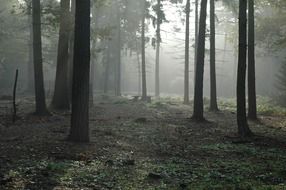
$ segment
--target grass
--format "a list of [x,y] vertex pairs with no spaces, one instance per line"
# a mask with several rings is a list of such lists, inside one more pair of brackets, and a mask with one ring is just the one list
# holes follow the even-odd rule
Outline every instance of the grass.
[[[257,101],[257,110],[259,114],[264,115],[270,115],[281,116],[286,115],[286,108],[278,105],[272,100],[270,98],[258,96]],[[234,111],[236,111],[236,100],[234,99],[219,99],[218,101],[219,107],[225,110]]]
[[[235,145],[230,143],[218,143],[216,144],[206,144],[196,148],[196,151],[203,152],[208,156],[200,158],[184,159],[180,157],[171,157],[167,159],[152,159],[137,161],[135,166],[123,165],[118,162],[109,165],[103,160],[92,160],[88,162],[82,161],[65,160],[61,161],[45,160],[38,162],[24,164],[16,170],[12,170],[7,174],[7,178],[15,178],[24,179],[29,184],[36,180],[42,180],[42,183],[54,184],[55,188],[63,186],[75,188],[76,187],[108,189],[182,189],[199,189],[204,190],[213,189],[222,190],[226,189],[235,190],[239,189],[242,190],[277,190],[286,188],[286,154],[283,150],[272,148],[266,148],[256,147],[250,144]],[[148,174],[151,172],[160,176],[160,179],[149,179]],[[34,187],[27,184],[26,187]]]
[[[180,124],[168,122],[178,118],[170,114],[166,116],[171,120],[163,121],[164,114],[158,119],[152,118],[146,122],[135,122],[138,116],[131,117],[127,119],[119,119],[106,123],[102,120],[95,124],[97,131],[93,134],[97,141],[87,147],[77,145],[82,155],[71,151],[76,145],[72,144],[64,144],[71,147],[59,149],[67,151],[61,153],[73,156],[58,159],[52,154],[38,158],[29,157],[17,160],[17,155],[11,159],[13,164],[1,165],[0,172],[0,189],[57,189],[61,190],[68,189],[114,189],[135,190],[139,189],[154,190],[179,190],[183,189],[198,190],[278,190],[286,189],[286,154],[285,149],[265,141],[265,145],[252,143],[236,144],[224,139],[221,133],[227,127],[232,128],[227,121],[220,122],[223,118],[213,121],[216,125],[204,128],[197,126],[184,126],[184,122]],[[112,106],[129,106],[127,110],[138,109],[142,108],[142,112],[152,112],[155,108],[165,113],[174,113],[182,108],[181,98],[167,98],[156,99],[150,104],[137,103],[121,98],[109,98],[110,109],[115,110]],[[258,98],[259,114],[273,115],[284,115],[286,109],[271,104],[271,100],[264,98]],[[235,111],[235,99],[224,99],[219,101],[220,110]],[[56,138],[45,142],[45,149],[51,141],[59,143],[50,147],[49,151],[54,152],[54,147],[60,147],[65,143]],[[277,129],[273,135],[279,140],[277,134],[286,134]],[[260,123],[256,128],[270,129]],[[164,126],[171,131],[161,131]],[[127,162],[129,158],[134,159],[134,163]],[[264,136],[270,136],[269,132],[265,131]],[[43,150],[42,154],[46,155],[48,151]],[[223,117],[222,113],[214,117]],[[226,112],[227,116],[236,118]],[[20,143],[26,148],[25,142]],[[209,101],[205,99],[206,107]],[[35,141],[34,146],[39,146]],[[82,149],[88,147],[88,151]],[[117,113],[112,112],[115,117]],[[157,152],[149,151],[152,149]],[[137,105],[136,109],[133,104]]]

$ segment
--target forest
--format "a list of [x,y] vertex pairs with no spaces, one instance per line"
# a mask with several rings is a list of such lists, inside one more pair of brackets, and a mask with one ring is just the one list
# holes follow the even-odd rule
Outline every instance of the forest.
[[0,190],[168,190],[286,190],[286,0],[0,0]]

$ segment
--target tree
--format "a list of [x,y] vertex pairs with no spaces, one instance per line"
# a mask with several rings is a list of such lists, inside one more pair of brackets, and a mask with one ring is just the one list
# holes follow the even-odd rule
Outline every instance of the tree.
[[90,69],[90,0],[76,0],[75,26],[74,47],[73,77],[72,98],[72,105],[71,126],[69,138],[71,141],[80,142],[89,142],[89,91]]
[[30,29],[29,32],[29,55],[27,65],[27,91],[28,93],[32,93],[34,88],[34,78],[32,72],[33,74],[33,33],[32,14],[32,8],[31,1],[26,1],[27,8],[28,24]]
[[255,66],[255,28],[254,9],[254,0],[248,0],[248,118],[251,119],[256,120],[257,118],[257,110],[256,99],[256,95]]
[[35,114],[40,115],[47,115],[48,113],[46,106],[45,97],[44,83],[43,74],[42,52],[41,28],[41,13],[40,0],[32,0],[32,12],[33,32],[33,59],[34,65],[35,91],[36,109]]
[[64,110],[68,110],[70,106],[70,104],[68,92],[69,92],[68,87],[68,67],[69,45],[69,18],[70,0],[61,0],[60,4],[61,8],[60,21],[59,38],[58,45],[57,64],[56,75],[55,86],[54,95],[52,100],[51,105],[54,109]]
[[196,68],[197,54],[198,38],[198,34],[199,30],[198,32],[199,18],[199,0],[195,0],[195,38],[194,53],[194,84],[195,82],[196,72]]
[[207,0],[202,0],[201,3],[200,17],[199,26],[199,30],[197,52],[196,68],[195,75],[195,84],[194,101],[194,105],[193,114],[192,118],[197,121],[202,121],[204,120],[204,116],[203,114],[204,110],[203,99],[203,82],[204,68],[205,48],[205,41],[206,21]]
[[146,71],[145,54],[145,28],[146,8],[146,3],[148,3],[144,0],[143,0],[141,24],[141,55],[142,61],[141,59],[142,69],[142,100],[145,101],[147,100],[147,92],[146,75]]
[[111,49],[110,45],[111,47],[110,43],[110,39],[105,40],[107,41],[106,44],[107,44],[105,50],[105,71],[104,86],[104,94],[108,94],[109,79],[110,67],[110,49]]
[[115,95],[117,96],[121,96],[121,44],[122,46],[121,41],[121,15],[120,4],[121,3],[117,2],[117,21],[117,25],[116,30],[117,28],[116,35],[116,43],[117,47],[116,50],[116,54],[117,64],[115,66],[115,76],[116,80],[115,89]]
[[189,23],[190,17],[190,0],[187,0],[186,5],[186,24],[185,41],[185,67],[184,84],[184,104],[188,104],[189,102],[189,46],[190,28],[190,21]]
[[73,69],[73,65],[74,47],[74,37],[75,13],[75,0],[71,0],[71,2],[70,7],[71,5],[69,17],[70,21],[69,39],[69,50],[68,67],[68,73],[67,75],[68,79],[68,83],[69,99],[71,100],[72,91],[72,87]]
[[246,71],[246,66],[247,44],[247,0],[240,0],[239,3],[239,53],[238,58],[237,89],[237,116],[238,132],[241,137],[248,137],[252,135],[252,133],[248,126],[246,114],[246,100],[245,93]]
[[157,16],[156,23],[157,24],[156,31],[156,52],[155,75],[155,96],[158,97],[160,96],[160,61],[160,47],[161,39],[160,30],[160,26],[162,23],[163,11],[162,13],[161,6],[161,0],[157,0],[156,11]]
[[210,111],[218,111],[217,100],[216,77],[216,54],[215,35],[215,0],[210,0]]

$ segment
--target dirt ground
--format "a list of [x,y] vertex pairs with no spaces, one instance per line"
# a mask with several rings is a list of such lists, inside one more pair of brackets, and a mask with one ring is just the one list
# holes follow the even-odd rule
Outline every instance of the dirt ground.
[[70,112],[52,112],[51,116],[42,118],[32,115],[33,107],[32,99],[22,97],[18,104],[18,117],[16,123],[12,125],[9,109],[5,107],[5,101],[1,100],[0,123],[0,189],[7,190],[21,189],[30,190],[60,190],[123,189],[217,189],[286,189],[286,114],[262,114],[258,122],[250,122],[250,126],[256,136],[251,139],[243,140],[236,138],[236,126],[235,113],[225,105],[220,105],[221,112],[211,113],[206,110],[205,114],[207,121],[203,123],[197,123],[190,120],[193,105],[184,105],[174,99],[163,99],[148,104],[124,98],[97,97],[95,104],[91,109],[90,118],[91,144],[77,144],[66,141],[69,129]]

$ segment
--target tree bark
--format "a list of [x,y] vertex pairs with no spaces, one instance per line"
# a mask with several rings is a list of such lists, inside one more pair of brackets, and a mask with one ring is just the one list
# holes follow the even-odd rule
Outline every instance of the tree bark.
[[32,15],[32,5],[30,1],[27,4],[27,12],[28,20],[29,30],[29,42],[28,47],[29,45],[29,55],[27,65],[27,92],[29,93],[33,93],[35,88],[34,87],[34,78],[33,71],[34,73],[33,62],[33,32]]
[[109,82],[110,66],[110,41],[108,38],[106,53],[107,54],[106,56],[105,71],[104,87],[104,94],[108,94],[108,86]]
[[161,39],[160,30],[160,26],[162,22],[162,19],[160,14],[161,10],[161,0],[157,0],[157,11],[156,9],[157,15],[157,20],[156,37],[156,53],[155,70],[155,96],[158,97],[160,96],[160,62],[160,47]]
[[68,84],[68,67],[69,45],[69,18],[70,0],[61,0],[61,8],[60,23],[59,36],[58,47],[57,64],[56,75],[55,86],[54,95],[52,100],[51,105],[54,109],[61,110],[68,110],[70,107],[69,95]]
[[139,97],[141,93],[142,80],[141,73],[142,75],[141,68],[140,55],[139,51],[140,53],[140,50],[138,46],[138,42],[136,38],[135,41],[136,39],[136,56],[138,67],[138,93]]
[[199,31],[198,42],[197,53],[196,70],[195,79],[194,109],[192,118],[195,120],[199,121],[203,121],[204,120],[204,116],[203,114],[204,110],[203,99],[203,86],[204,68],[205,48],[205,40],[206,22],[207,0],[202,0],[201,3],[200,21],[199,26]]
[[147,93],[146,76],[146,71],[145,54],[145,7],[145,0],[144,0],[144,4],[143,8],[141,24],[141,46],[142,66],[142,100],[145,101],[147,100]]
[[73,65],[74,47],[74,34],[75,16],[75,0],[71,0],[71,6],[69,18],[70,25],[69,38],[69,50],[68,67],[68,84],[69,98],[71,101],[72,97],[72,87],[73,69]]
[[241,137],[247,137],[252,135],[247,122],[246,111],[246,96],[245,92],[246,72],[246,66],[247,44],[247,0],[240,0],[239,7],[239,48],[238,63],[237,84],[237,116],[238,132]]
[[76,0],[75,28],[74,51],[73,76],[72,99],[72,105],[71,126],[69,138],[71,141],[80,142],[90,142],[89,133],[89,91],[90,69],[90,0]]
[[216,54],[215,35],[215,0],[210,0],[210,111],[218,111],[217,98],[216,75]]
[[92,106],[94,105],[94,82],[95,78],[96,62],[96,58],[94,57],[90,64],[91,64],[90,69],[90,80],[89,87],[90,85],[89,90],[89,105]]
[[118,10],[118,19],[117,23],[118,21],[117,36],[117,51],[116,49],[117,53],[117,60],[118,58],[117,67],[117,73],[116,77],[117,75],[116,86],[116,96],[121,96],[121,23],[120,10]]
[[193,71],[194,75],[194,87],[195,85],[196,74],[196,70],[197,54],[198,41],[198,37],[199,29],[198,31],[199,21],[199,0],[195,0],[195,39],[194,54],[194,73]]
[[251,119],[256,120],[257,118],[257,113],[256,94],[256,87],[255,60],[255,28],[254,9],[254,0],[248,0],[248,21],[249,19],[248,26],[248,118]]
[[42,54],[42,50],[41,29],[41,15],[40,0],[32,0],[32,9],[33,29],[33,57],[34,67],[35,89],[36,109],[35,114],[38,115],[47,115],[48,113],[46,106],[45,97],[44,83],[43,74]]
[[185,71],[184,80],[184,104],[189,104],[189,46],[190,28],[190,0],[187,0],[186,7],[186,24],[185,41],[185,68],[184,73]]

